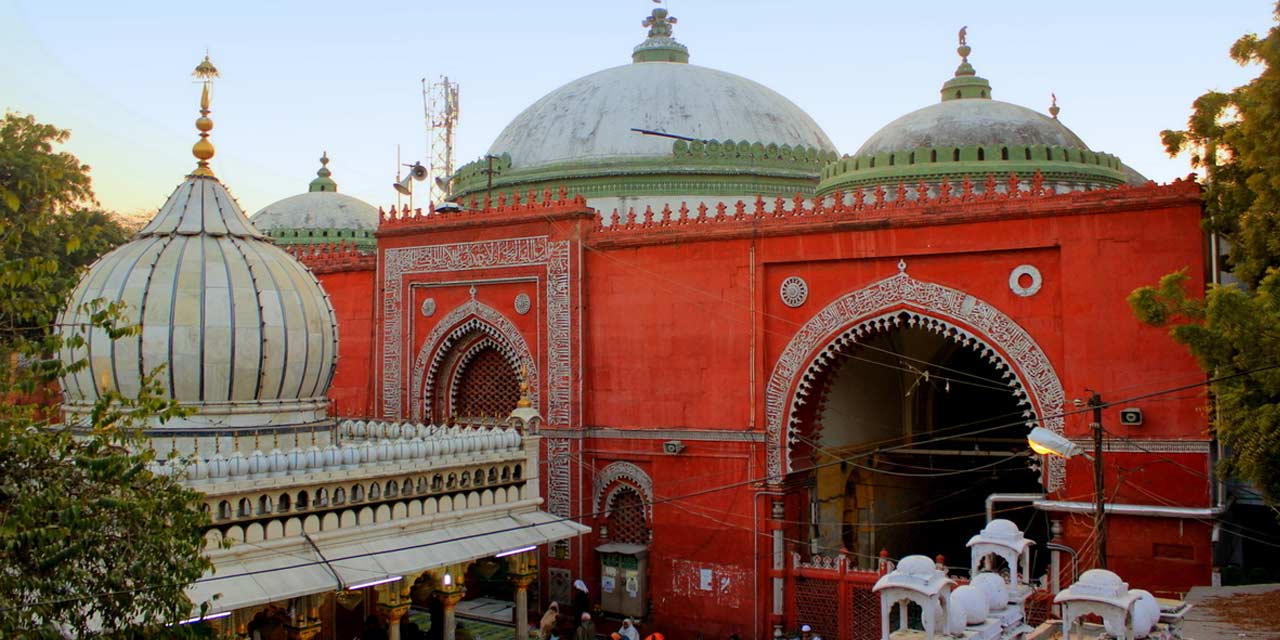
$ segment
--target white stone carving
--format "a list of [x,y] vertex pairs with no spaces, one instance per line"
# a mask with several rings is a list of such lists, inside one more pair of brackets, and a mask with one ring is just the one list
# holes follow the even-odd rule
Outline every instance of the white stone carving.
[[403,417],[405,413],[404,354],[412,346],[404,343],[404,323],[408,321],[403,308],[403,298],[410,284],[404,277],[410,275],[501,268],[545,266],[547,270],[547,320],[549,335],[547,354],[548,424],[558,426],[570,426],[572,390],[571,371],[572,362],[569,241],[549,242],[545,235],[510,239],[387,249],[384,253],[382,263],[384,292],[382,338],[382,414],[388,418]]
[[423,302],[421,306],[421,312],[424,317],[432,317],[435,313],[437,309],[437,304],[434,298],[428,297]]
[[[796,386],[819,369],[826,350],[856,342],[870,330],[887,327],[905,309],[909,322],[923,322],[926,329],[946,332],[955,339],[981,344],[999,364],[1007,367],[1013,393],[1019,394],[1026,407],[1025,419],[1062,434],[1064,393],[1059,378],[1045,353],[1027,331],[990,304],[961,291],[938,284],[916,280],[905,272],[905,263],[899,263],[899,273],[841,297],[824,307],[798,329],[776,362],[765,390],[767,473],[773,483],[791,471],[790,450],[799,419],[795,414],[807,391]],[[1060,488],[1065,477],[1065,466],[1060,458],[1050,458],[1047,487],[1051,491]]]
[[779,293],[782,300],[785,305],[792,308],[797,308],[803,305],[807,300],[809,289],[807,282],[804,279],[797,276],[792,276],[785,279],[781,284]]
[[602,509],[607,509],[613,494],[624,486],[632,487],[639,490],[644,500],[649,517],[652,518],[652,513],[654,497],[652,480],[645,471],[633,463],[622,461],[617,461],[608,465],[595,476],[593,484],[593,512],[600,515]]
[[527,314],[531,308],[531,301],[529,295],[526,293],[521,292],[514,298],[514,308],[517,313],[521,315]]
[[547,448],[548,478],[547,484],[548,490],[547,506],[550,513],[560,517],[567,518],[571,516],[571,482],[570,469],[572,464],[570,447],[572,441],[562,438],[547,438],[546,443]]
[[547,424],[555,426],[570,426],[572,422],[571,408],[572,370],[571,330],[572,324],[570,293],[570,268],[569,241],[548,242],[547,284],[548,358],[546,367],[548,392]]
[[[1037,268],[1031,265],[1024,264],[1016,267],[1011,271],[1009,278],[1009,287],[1014,294],[1023,297],[1029,297],[1035,295],[1041,288],[1043,283],[1041,274]],[[1023,276],[1027,276],[1030,280],[1026,286],[1022,285],[1021,280]]]

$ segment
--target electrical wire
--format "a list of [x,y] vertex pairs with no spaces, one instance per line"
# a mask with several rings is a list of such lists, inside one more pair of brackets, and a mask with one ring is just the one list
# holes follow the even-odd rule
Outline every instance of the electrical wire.
[[[386,549],[376,552],[366,552],[328,559],[331,563],[389,553],[406,551],[452,543],[495,534],[522,530],[559,522],[570,522],[600,515],[598,511],[563,517],[543,523],[523,525],[472,534],[431,542]],[[128,593],[133,593],[188,584],[167,583],[148,587],[141,587],[0,606],[0,612],[4,612],[49,604],[59,604]],[[1280,364],[1271,364],[1253,369],[1208,379],[1199,382],[1146,393],[1104,404],[1106,406],[1156,397],[1255,373],[1280,368]],[[971,433],[939,437],[915,443],[860,453],[846,458],[813,465],[792,471],[796,473],[810,471],[886,452],[938,441],[943,441],[966,435],[973,435],[1026,422],[1025,421],[981,429]],[[773,476],[763,476],[707,488],[676,496],[654,500],[653,505],[673,503],[738,487],[769,482]],[[198,579],[193,584],[203,583],[306,567],[321,564],[321,559],[294,565],[256,570]],[[1046,420],[1081,414],[1086,411],[1092,411],[1092,406],[1063,412],[1055,416],[1046,416],[1032,420],[1042,422]]]

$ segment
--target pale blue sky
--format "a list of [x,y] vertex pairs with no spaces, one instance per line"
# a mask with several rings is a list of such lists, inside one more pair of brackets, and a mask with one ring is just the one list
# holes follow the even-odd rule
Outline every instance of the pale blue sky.
[[[0,0],[0,109],[26,112],[74,132],[68,148],[93,167],[94,184],[104,207],[128,213],[156,209],[191,168],[198,89],[188,74],[208,48],[223,75],[214,92],[214,169],[250,213],[275,200],[304,191],[327,148],[340,190],[378,205],[392,203],[396,145],[401,144],[406,162],[426,155],[420,80],[446,74],[461,84],[461,118],[457,155],[460,164],[481,156],[506,123],[536,99],[567,82],[597,70],[629,62],[630,51],[646,34],[639,22],[655,5],[646,0],[567,0],[557,3],[489,2],[112,2]],[[733,72],[763,83],[794,101],[820,124],[843,153],[851,153],[881,125],[932,102],[957,63],[955,33],[968,24],[972,63],[992,84],[995,98],[1043,111],[1056,91],[1063,121],[1096,150],[1111,152],[1154,180],[1165,181],[1189,173],[1185,160],[1165,157],[1157,132],[1184,125],[1191,101],[1208,88],[1229,89],[1256,75],[1227,59],[1229,44],[1246,32],[1264,33],[1273,23],[1269,0],[1158,0],[968,1],[671,0],[676,37],[690,48],[693,63]]]

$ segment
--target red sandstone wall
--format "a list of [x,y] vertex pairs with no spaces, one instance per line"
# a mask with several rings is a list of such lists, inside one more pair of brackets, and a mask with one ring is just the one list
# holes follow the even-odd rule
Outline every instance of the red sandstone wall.
[[372,381],[371,371],[374,348],[375,316],[374,269],[357,270],[317,273],[317,277],[328,295],[335,311],[339,334],[339,357],[329,394],[336,415],[344,417],[362,417],[374,415],[370,394]]
[[[752,513],[757,487],[745,481],[764,478],[764,390],[775,363],[798,327],[834,299],[897,273],[900,258],[912,277],[964,291],[993,305],[1030,333],[1060,376],[1067,403],[1095,388],[1110,402],[1204,379],[1190,357],[1160,330],[1138,325],[1124,300],[1130,291],[1176,269],[1188,268],[1193,289],[1203,286],[1198,199],[1186,186],[1064,197],[864,210],[836,220],[777,217],[672,225],[622,231],[595,230],[538,218],[535,212],[472,214],[474,222],[381,237],[379,249],[548,234],[580,243],[582,287],[574,292],[582,339],[574,374],[585,427],[668,431],[647,437],[587,437],[573,445],[574,514],[591,514],[593,470],[622,459],[642,466],[653,480],[655,536],[650,554],[653,630],[698,629],[709,635],[766,633],[769,625],[769,549],[766,513]],[[1210,579],[1208,527],[1195,521],[1112,517],[1111,565],[1135,586],[1177,592]],[[1207,456],[1202,453],[1152,454],[1133,452],[1108,456],[1108,485],[1120,501],[1208,506]],[[1105,419],[1109,431],[1137,438],[1206,439],[1202,389],[1122,403],[1143,408],[1147,424],[1126,433],[1110,411]],[[444,309],[461,299],[465,281],[512,275],[481,270],[412,278],[412,283],[435,286]],[[576,543],[570,561],[547,560],[598,587],[597,532]],[[1044,277],[1040,292],[1028,299],[1014,295],[1007,284],[1011,268],[1034,264]],[[1074,461],[1058,500],[1089,500],[1093,475]],[[802,275],[810,285],[809,301],[797,310],[778,300],[779,283],[790,275]],[[541,362],[545,355],[545,330],[533,325],[545,310],[515,320]],[[1088,537],[1088,517],[1065,518],[1067,543],[1080,549]],[[799,541],[803,499],[788,499],[787,536]],[[725,578],[708,595],[694,578],[702,568]],[[688,448],[678,456],[661,453],[662,440],[682,434]],[[1087,437],[1087,418],[1074,416],[1065,421],[1068,436]],[[418,318],[406,347],[415,350],[431,322]],[[510,297],[509,285],[478,286],[480,296]],[[749,434],[755,441],[719,442],[715,433]],[[1197,470],[1189,473],[1164,458]],[[902,548],[895,556],[921,551]]]

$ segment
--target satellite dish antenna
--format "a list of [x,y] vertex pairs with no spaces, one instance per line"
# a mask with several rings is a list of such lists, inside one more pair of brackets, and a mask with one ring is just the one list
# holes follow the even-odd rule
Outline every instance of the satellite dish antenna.
[[412,195],[412,182],[424,180],[428,174],[428,169],[419,162],[409,165],[404,165],[410,167],[409,173],[402,179],[392,184],[396,191],[404,195]]

